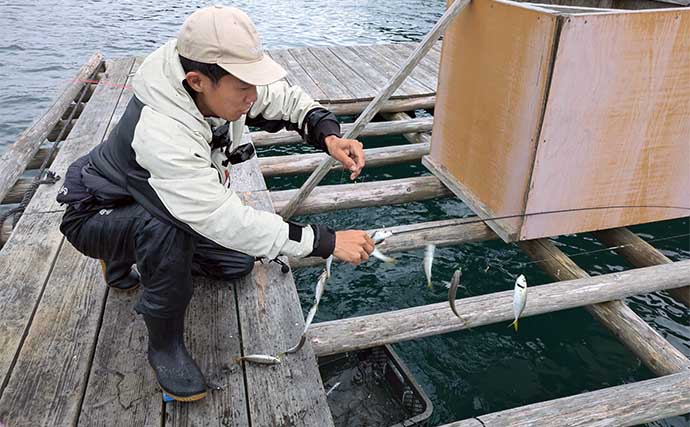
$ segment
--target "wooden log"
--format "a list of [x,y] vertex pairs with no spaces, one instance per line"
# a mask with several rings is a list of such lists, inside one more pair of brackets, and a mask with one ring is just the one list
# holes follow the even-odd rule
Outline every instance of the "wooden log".
[[[449,5],[444,14],[420,43],[410,57],[382,91],[374,98],[361,115],[357,119],[352,129],[345,134],[345,138],[356,138],[364,127],[368,124],[379,111],[383,104],[409,75],[419,62],[435,44],[455,16],[469,4],[470,0],[458,0]],[[326,175],[336,160],[328,156],[311,175],[282,210],[281,215],[287,220],[295,214],[309,195]]]
[[[384,253],[389,253],[413,250],[422,248],[431,243],[439,247],[489,240],[498,238],[492,230],[482,222],[478,222],[478,217],[473,216],[468,218],[445,220],[390,227],[386,229],[394,234],[376,246]],[[290,259],[290,265],[293,269],[324,264],[325,260],[319,256],[299,259]],[[376,229],[367,231],[372,236]],[[368,262],[380,262],[372,259]]]
[[496,426],[529,427],[533,426],[548,427],[617,427],[639,425],[690,412],[690,371],[637,382],[533,404],[476,417],[443,425],[442,427],[491,427]]
[[[614,301],[610,299],[607,303],[586,306],[587,311],[615,336],[653,372],[658,375],[666,375],[690,368],[690,361],[677,349],[673,346],[621,301]],[[537,239],[528,241],[523,241],[518,244],[533,260],[541,260],[537,265],[557,280],[588,279],[589,275],[547,239]],[[637,270],[631,270],[629,274],[634,275]],[[627,282],[622,286],[628,286]],[[678,287],[674,285],[671,289]]]
[[62,140],[66,139],[69,133],[76,123],[79,118],[72,118],[71,120],[65,119],[60,119],[53,128],[47,137],[48,141],[53,142],[59,139],[58,137]]
[[[442,197],[449,197],[452,193],[435,177],[429,176],[351,184],[318,186],[310,196],[299,205],[296,215],[326,212],[337,210],[395,204],[426,200]],[[271,192],[271,197],[277,213],[281,213],[289,201],[299,190],[283,190]]]
[[[351,351],[420,338],[501,322],[510,322],[513,318],[512,300],[514,294],[512,290],[461,299],[455,301],[461,320],[453,314],[446,302],[339,320],[317,323],[312,326],[308,335],[315,352],[319,356]],[[641,294],[690,285],[690,260],[668,264],[608,274],[582,279],[571,280],[530,287],[528,302],[521,317],[526,317],[604,302]]]
[[[51,149],[49,146],[44,148],[40,148],[37,152],[35,156],[30,161],[27,165],[26,169],[29,170],[39,169],[48,155]],[[58,152],[57,148],[53,153],[48,163],[48,167],[50,167]]]
[[12,218],[8,218],[4,223],[1,229],[0,230],[0,247],[1,249],[4,245],[9,239],[13,231]]
[[[411,143],[431,143],[431,138],[430,133],[421,133],[423,130],[419,130],[415,133],[404,133],[403,137]],[[382,113],[383,117],[389,120],[413,120],[407,113],[403,112],[398,112],[396,113]]]
[[[0,159],[0,200],[4,199],[11,186],[23,172],[28,162],[32,158],[55,124],[69,107],[74,99],[79,95],[83,85],[70,82],[48,110],[26,130],[20,135],[16,142],[7,149]],[[81,67],[75,78],[76,82],[86,79],[100,66],[103,59],[101,53],[96,53]]]
[[5,197],[0,203],[4,205],[9,204],[16,204],[21,202],[25,193],[31,186],[32,178],[19,178],[10,189],[7,193]]
[[[608,247],[612,247],[616,252],[622,256],[635,267],[643,267],[667,263],[671,263],[672,261],[651,245],[626,228],[616,228],[612,229],[599,231],[593,233],[595,237]],[[677,301],[689,307],[690,307],[690,287],[669,290],[668,293]]]
[[[262,157],[258,160],[263,176],[266,177],[301,174],[308,173],[314,170],[323,160],[328,155],[324,153],[311,153],[285,156]],[[421,157],[429,153],[430,144],[426,143],[408,145],[380,147],[382,148],[365,149],[366,167],[379,167],[394,164],[409,162],[419,161]],[[337,163],[332,166],[331,170],[342,170],[342,164]]]
[[[411,132],[426,132],[431,130],[433,125],[433,117],[414,119],[408,116],[406,120],[402,119],[386,122],[373,122],[368,124],[360,134],[360,136],[378,136],[400,134]],[[273,133],[261,131],[251,133],[252,139],[256,147],[262,147],[298,143],[303,141],[301,136],[296,131],[282,131]],[[341,124],[341,130],[346,133],[354,126],[351,123]]]
[[[420,96],[415,97],[396,99],[392,99],[385,102],[379,111],[382,112],[395,112],[408,111],[418,109],[423,109],[434,108],[436,96]],[[349,103],[323,103],[324,107],[328,109],[335,114],[339,116],[350,116],[362,113],[371,101],[358,101]]]

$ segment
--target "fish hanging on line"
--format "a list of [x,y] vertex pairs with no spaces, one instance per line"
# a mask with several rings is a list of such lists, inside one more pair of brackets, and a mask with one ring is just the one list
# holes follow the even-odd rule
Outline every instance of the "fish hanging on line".
[[235,361],[239,363],[243,361],[260,364],[270,365],[274,365],[282,363],[282,358],[280,354],[276,356],[267,355],[259,354],[253,354],[249,355],[237,357],[236,356]]
[[425,253],[423,263],[424,272],[425,272],[427,280],[427,287],[430,288],[432,287],[432,267],[434,256],[435,248],[435,244],[428,244],[425,249]]
[[455,305],[456,296],[457,290],[460,284],[461,269],[457,269],[454,273],[451,280],[449,288],[448,298],[450,307],[452,311],[456,316],[456,317],[460,318]]
[[[375,245],[383,242],[387,238],[394,234],[390,231],[385,229],[381,229],[376,231],[371,237]],[[374,248],[374,250],[370,255],[374,257],[385,263],[396,263],[397,260],[382,253],[378,248]]]
[[331,268],[333,261],[333,255],[331,255],[327,258],[326,265],[326,269],[327,277],[330,278],[331,276]]
[[330,276],[327,268],[320,275],[315,288],[315,300],[314,304],[308,313],[303,331],[297,344],[284,352],[283,354],[291,354],[295,353],[301,349],[306,341],[306,334],[316,314],[320,300],[325,290],[326,284]]
[[527,297],[527,284],[525,276],[521,274],[516,280],[514,289],[513,300],[513,310],[515,319],[509,326],[513,326],[516,332],[518,331],[518,320],[524,309],[526,305]]

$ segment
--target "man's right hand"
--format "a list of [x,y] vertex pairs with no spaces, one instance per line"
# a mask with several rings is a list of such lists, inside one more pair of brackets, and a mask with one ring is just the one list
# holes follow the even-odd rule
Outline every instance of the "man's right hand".
[[370,236],[364,230],[344,230],[336,232],[335,248],[333,253],[334,257],[342,261],[348,262],[354,265],[358,265],[363,261],[368,260],[369,256],[374,249],[374,243]]

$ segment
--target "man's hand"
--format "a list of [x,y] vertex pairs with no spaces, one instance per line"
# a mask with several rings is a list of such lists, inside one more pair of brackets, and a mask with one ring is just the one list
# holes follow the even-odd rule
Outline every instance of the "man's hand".
[[340,138],[334,135],[330,135],[324,139],[326,145],[330,156],[337,160],[347,169],[351,171],[350,179],[353,180],[357,178],[365,164],[365,157],[362,143],[356,140]]
[[336,232],[335,248],[333,253],[334,257],[342,261],[348,262],[354,265],[359,265],[360,262],[368,260],[370,254],[374,249],[374,244],[372,239],[365,231],[359,230],[345,230]]

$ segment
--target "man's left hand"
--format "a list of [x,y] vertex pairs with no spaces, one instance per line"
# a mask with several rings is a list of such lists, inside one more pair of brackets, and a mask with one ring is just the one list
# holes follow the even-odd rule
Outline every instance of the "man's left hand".
[[350,179],[353,180],[358,177],[365,164],[365,156],[362,143],[356,140],[339,138],[335,135],[330,135],[324,139],[326,145],[330,156],[337,160],[347,169],[351,171]]

